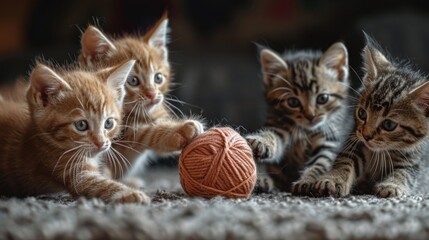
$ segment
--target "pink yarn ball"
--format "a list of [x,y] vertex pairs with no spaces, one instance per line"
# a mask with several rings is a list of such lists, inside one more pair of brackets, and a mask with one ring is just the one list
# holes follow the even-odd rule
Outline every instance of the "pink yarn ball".
[[197,137],[183,149],[179,159],[179,172],[181,185],[186,193],[191,196],[197,196],[207,198],[211,198],[217,196],[222,196],[230,198],[248,198],[251,194],[256,182],[257,171],[253,158],[252,151],[247,142],[241,135],[231,128],[223,127],[225,128],[212,128]]

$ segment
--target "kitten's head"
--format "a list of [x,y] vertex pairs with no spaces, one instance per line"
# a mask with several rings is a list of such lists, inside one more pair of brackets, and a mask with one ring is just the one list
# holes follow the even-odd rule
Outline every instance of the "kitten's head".
[[136,63],[126,83],[126,94],[124,104],[124,112],[125,116],[133,115],[142,120],[163,103],[165,94],[169,91],[170,75],[170,68],[168,60],[167,38],[168,28],[168,20],[165,14],[152,29],[143,36],[127,36],[115,39],[109,37],[103,34],[100,30],[93,26],[89,26],[83,35],[81,40],[82,50],[80,57],[80,63],[85,66],[94,67],[100,66],[108,67],[113,66],[124,60],[136,59]]
[[428,80],[417,72],[411,70],[408,66],[391,61],[380,51],[378,45],[371,39],[367,35],[367,44],[363,50],[364,68],[365,72],[363,88],[361,92],[361,96],[355,112],[356,122],[356,136],[370,149],[375,151],[390,150],[395,150],[411,148],[428,135],[429,97],[429,84]]
[[130,61],[110,70],[109,75],[104,72],[97,73],[81,70],[55,70],[45,65],[38,63],[30,75],[30,86],[27,92],[27,98],[29,105],[33,124],[42,138],[52,146],[65,151],[71,151],[76,150],[88,156],[94,156],[110,148],[112,138],[117,136],[120,130],[118,126],[121,121],[121,111],[124,95],[124,84],[135,61]]
[[330,120],[334,119],[343,113],[340,113],[348,94],[348,55],[346,47],[341,43],[336,43],[323,53],[306,52],[302,51],[286,54],[282,57],[270,50],[266,49],[262,50],[260,56],[261,61],[267,100],[268,104],[282,117],[288,118],[300,127],[309,130],[314,130],[325,125]]

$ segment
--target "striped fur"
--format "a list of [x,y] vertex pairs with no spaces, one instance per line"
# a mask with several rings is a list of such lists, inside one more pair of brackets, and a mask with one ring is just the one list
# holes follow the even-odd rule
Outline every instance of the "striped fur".
[[255,134],[251,134],[246,137],[254,152],[255,158],[260,161],[266,163],[267,171],[274,181],[275,186],[281,190],[290,191],[297,195],[306,194],[309,189],[307,184],[329,170],[336,155],[344,134],[345,128],[344,118],[348,96],[348,59],[346,47],[341,43],[334,43],[325,53],[300,51],[286,54],[282,57],[267,49],[261,50],[261,61],[266,93],[267,109],[267,116],[266,127]]
[[[14,102],[10,99],[0,102],[0,195],[24,197],[25,196],[53,193],[65,190],[75,196],[95,197],[110,202],[125,202],[146,203],[150,200],[143,192],[132,189],[120,183],[107,179],[100,174],[99,169],[101,165],[99,159],[104,154],[110,151],[111,141],[120,133],[121,109],[124,93],[124,83],[135,61],[131,61],[105,72],[94,72],[83,70],[67,70],[61,69],[53,70],[44,64],[38,64],[32,72],[26,97],[28,104],[20,99]],[[79,129],[81,121],[86,121],[84,127]]]
[[[167,45],[168,19],[164,15],[154,27],[143,36],[138,35],[115,38],[104,35],[100,30],[93,26],[89,26],[82,37],[82,51],[80,57],[80,64],[95,69],[110,67],[124,60],[136,59],[137,62],[126,85],[126,94],[123,109],[123,120],[122,133],[120,137],[114,141],[113,146],[115,153],[107,156],[105,160],[110,167],[109,175],[116,179],[122,178],[125,183],[140,183],[132,174],[140,172],[135,170],[142,168],[147,162],[148,150],[161,154],[169,154],[178,152],[197,135],[203,132],[203,125],[196,119],[185,119],[173,116],[174,112],[171,108],[177,108],[168,101],[183,103],[179,100],[167,97],[170,90],[171,76]],[[161,82],[156,81],[157,76],[162,78]],[[131,184],[137,186],[141,184]]]
[[377,44],[367,36],[367,45],[364,49],[363,54],[366,74],[363,80],[363,85],[360,91],[360,98],[356,108],[355,115],[356,123],[353,131],[349,138],[348,143],[335,161],[332,171],[318,180],[315,184],[312,194],[318,196],[325,196],[329,195],[338,197],[345,196],[353,192],[374,194],[380,197],[393,197],[412,193],[416,183],[417,176],[424,160],[422,157],[428,145],[429,107],[428,109],[429,83],[426,77],[415,71],[405,64],[389,60],[380,50]]

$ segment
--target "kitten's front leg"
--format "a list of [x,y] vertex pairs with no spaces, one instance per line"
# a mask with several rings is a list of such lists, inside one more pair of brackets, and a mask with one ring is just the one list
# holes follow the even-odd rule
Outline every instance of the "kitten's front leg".
[[329,173],[324,175],[317,180],[311,190],[311,195],[319,197],[324,196],[328,196],[341,197],[349,195],[354,183],[356,179],[356,171],[353,160],[347,157],[342,156],[336,159],[332,169]]
[[166,153],[178,151],[182,149],[186,145],[190,143],[194,137],[204,132],[204,125],[200,122],[196,120],[186,120],[178,121],[168,120],[166,121],[160,121],[154,125],[146,126],[140,133],[140,137],[139,142],[148,148],[160,153]]
[[392,197],[396,197],[410,194],[415,181],[415,174],[417,170],[412,167],[407,168],[395,169],[393,173],[381,182],[375,186],[375,195],[382,198]]
[[293,195],[311,195],[310,191],[313,186],[318,178],[323,175],[331,169],[333,161],[335,160],[337,154],[336,152],[339,141],[337,138],[331,138],[327,139],[324,134],[316,134],[311,139],[310,149],[308,149],[312,151],[309,154],[309,161],[305,162],[304,171],[299,180],[293,184],[292,191]]
[[275,162],[279,160],[282,156],[287,145],[289,141],[289,134],[285,131],[275,128],[267,128],[255,134],[252,134],[245,136],[246,139],[253,152],[255,159],[262,162]]
[[166,141],[166,146],[172,149],[179,150],[180,150],[186,145],[190,143],[193,139],[194,138],[204,132],[204,126],[201,122],[194,120],[186,120],[184,121],[179,121],[177,126],[173,128],[171,135],[172,136],[166,136],[165,143]]
[[[331,167],[334,156],[321,155],[323,156],[317,156],[315,159],[311,160],[311,164],[306,168],[304,172],[300,178],[297,182],[293,183],[292,192],[293,195],[303,196],[304,195],[312,196],[311,190],[316,183],[317,179],[322,175],[326,173]],[[334,154],[329,154],[332,155]]]
[[146,204],[150,203],[150,198],[146,194],[141,191],[133,189],[113,180],[108,179],[101,175],[97,168],[91,165],[81,167],[79,172],[74,176],[69,176],[65,185],[68,191],[75,196],[83,196],[89,198],[99,198],[107,202],[130,203],[135,203]]

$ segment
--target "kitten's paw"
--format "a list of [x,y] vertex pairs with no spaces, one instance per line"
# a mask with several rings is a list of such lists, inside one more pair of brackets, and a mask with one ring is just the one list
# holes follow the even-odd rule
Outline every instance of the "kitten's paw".
[[258,160],[272,159],[274,150],[272,145],[270,145],[266,144],[266,143],[262,137],[255,135],[250,135],[245,137],[247,141],[253,152],[254,157]]
[[186,144],[190,143],[192,139],[204,132],[204,128],[203,124],[198,121],[194,120],[187,120],[183,125],[182,127],[178,129],[178,131],[184,139]]
[[114,194],[111,199],[113,202],[122,203],[131,203],[144,204],[148,204],[152,201],[151,200],[146,194],[141,191],[127,188],[119,191]]
[[316,182],[315,180],[309,179],[302,179],[298,181],[293,183],[292,190],[292,194],[296,196],[313,196],[311,191]]
[[131,178],[126,178],[121,180],[123,183],[130,187],[137,189],[143,189],[145,185],[145,183],[141,178],[133,177],[129,177]]
[[328,196],[337,197],[342,197],[346,196],[350,194],[350,189],[347,188],[346,183],[345,183],[339,178],[332,176],[326,176],[321,178],[317,181],[316,182],[311,190],[312,195],[316,196],[317,197],[324,197]]
[[192,141],[193,138],[204,132],[204,128],[203,124],[195,120],[188,120],[183,123],[183,125],[178,128],[174,134],[172,138],[172,145],[171,147],[176,150],[180,150],[181,149]]
[[254,194],[269,193],[274,189],[274,188],[272,180],[266,177],[258,177],[254,188],[253,191]]
[[381,198],[396,197],[404,195],[408,193],[405,188],[404,186],[400,186],[396,184],[392,183],[379,183],[375,188],[375,194],[376,196]]

